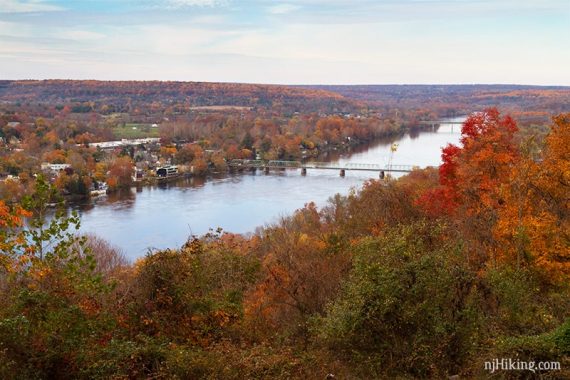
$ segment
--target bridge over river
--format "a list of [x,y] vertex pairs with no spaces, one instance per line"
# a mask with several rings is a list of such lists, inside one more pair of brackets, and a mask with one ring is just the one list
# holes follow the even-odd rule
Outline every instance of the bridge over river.
[[464,120],[423,120],[418,122],[421,125],[428,125],[434,128],[437,126],[444,124],[449,125],[451,126],[449,134],[453,134],[455,133],[454,129],[454,125],[460,128],[462,124],[463,126]]
[[[363,163],[346,163],[324,162],[309,162],[276,160],[261,160],[239,159],[235,159],[228,162],[229,167],[236,170],[251,169],[261,169],[268,173],[272,169],[300,169],[302,176],[306,174],[308,169],[327,170],[338,170],[341,176],[345,176],[346,171],[350,170],[355,171],[367,171],[378,172],[380,178],[384,178],[386,173],[392,172],[407,173],[419,168],[418,166],[408,165],[379,164]],[[462,125],[464,121],[463,117],[461,120],[423,120],[418,123],[422,125],[431,125],[432,127],[445,124],[451,127],[449,132],[438,132],[438,134],[455,134],[453,128],[456,125]]]
[[406,165],[389,165],[362,163],[345,163],[341,164],[332,162],[309,162],[293,161],[271,160],[260,160],[234,159],[229,162],[229,167],[235,169],[261,169],[267,172],[272,169],[301,169],[301,174],[305,175],[308,169],[329,170],[338,170],[343,177],[346,171],[350,170],[357,171],[368,171],[379,172],[380,178],[384,178],[386,172],[397,172],[406,173],[419,168],[418,166]]
[[420,123],[418,124],[428,125],[432,125],[432,126],[444,124],[451,125],[461,125],[465,122],[463,120],[459,121],[455,120],[423,120],[418,122]]

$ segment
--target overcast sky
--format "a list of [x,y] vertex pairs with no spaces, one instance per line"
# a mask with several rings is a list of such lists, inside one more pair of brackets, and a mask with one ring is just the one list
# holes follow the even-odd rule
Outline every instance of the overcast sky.
[[74,79],[214,81],[297,84],[479,83],[500,83],[570,85],[570,0],[376,0],[293,0],[287,1],[255,0],[0,0],[0,79],[40,79],[51,78]]

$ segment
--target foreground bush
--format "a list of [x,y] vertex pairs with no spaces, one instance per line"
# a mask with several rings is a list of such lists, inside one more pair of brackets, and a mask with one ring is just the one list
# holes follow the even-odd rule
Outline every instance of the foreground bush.
[[366,361],[366,365],[378,369],[377,375],[381,373],[407,373],[423,377],[457,373],[479,339],[478,333],[482,317],[477,307],[478,296],[476,276],[467,269],[461,256],[461,248],[455,241],[446,241],[444,227],[419,223],[386,232],[383,237],[365,239],[355,248],[354,267],[339,298],[331,304],[326,317],[318,320],[322,325],[318,330],[329,346],[346,352],[357,360]]

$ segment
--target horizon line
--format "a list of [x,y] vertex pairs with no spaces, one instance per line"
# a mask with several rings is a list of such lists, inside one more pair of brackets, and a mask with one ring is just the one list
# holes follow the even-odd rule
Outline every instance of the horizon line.
[[326,83],[282,83],[260,82],[224,81],[179,80],[143,79],[101,79],[85,78],[81,79],[61,78],[29,78],[7,79],[1,78],[0,82],[37,81],[74,81],[79,82],[83,81],[88,82],[144,82],[177,83],[200,83],[223,84],[263,85],[270,86],[342,86],[350,87],[351,86],[508,86],[531,87],[557,87],[570,88],[570,84],[532,84],[510,83],[418,83]]

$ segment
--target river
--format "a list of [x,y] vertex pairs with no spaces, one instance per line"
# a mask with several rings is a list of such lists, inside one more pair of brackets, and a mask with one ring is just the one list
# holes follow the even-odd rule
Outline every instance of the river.
[[[129,259],[133,260],[145,254],[150,249],[175,248],[180,246],[192,235],[200,235],[219,227],[228,232],[241,233],[254,232],[257,227],[278,221],[279,217],[288,215],[312,201],[319,206],[325,205],[328,199],[336,193],[347,194],[351,188],[359,188],[366,179],[379,177],[377,172],[346,171],[346,177],[340,177],[337,170],[310,170],[302,177],[299,170],[273,171],[267,174],[262,171],[214,176],[206,179],[193,178],[185,179],[166,185],[144,187],[92,200],[89,204],[75,206],[81,217],[81,232],[95,234],[121,249]],[[441,160],[441,148],[448,143],[457,143],[460,136],[460,125],[442,124],[438,128],[375,143],[349,154],[331,156],[329,160],[341,163],[369,163],[384,164],[389,161],[391,143],[396,142],[398,147],[392,158],[392,165],[412,165],[422,167],[439,165]],[[465,118],[461,117],[448,120],[461,121]]]

